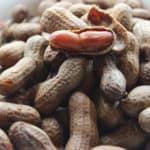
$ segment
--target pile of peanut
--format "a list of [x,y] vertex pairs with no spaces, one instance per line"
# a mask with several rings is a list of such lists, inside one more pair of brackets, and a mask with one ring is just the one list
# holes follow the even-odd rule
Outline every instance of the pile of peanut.
[[32,16],[27,7],[23,4],[19,4],[12,8],[12,14],[10,20],[0,20],[0,150],[150,150],[150,8],[146,8],[140,0],[63,0],[59,1],[55,0],[42,0],[37,8],[39,13],[37,16]]

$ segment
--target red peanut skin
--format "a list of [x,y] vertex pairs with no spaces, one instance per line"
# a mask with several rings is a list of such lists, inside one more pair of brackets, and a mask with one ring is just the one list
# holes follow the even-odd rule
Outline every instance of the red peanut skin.
[[64,30],[60,31],[56,31],[50,35],[50,44],[53,50],[57,50],[62,51],[74,53],[91,54],[93,55],[106,53],[107,52],[111,50],[112,49],[106,49],[109,47],[113,44],[114,36],[113,37],[113,32],[104,28],[104,30],[101,26],[100,28],[87,28],[77,31],[68,31]]

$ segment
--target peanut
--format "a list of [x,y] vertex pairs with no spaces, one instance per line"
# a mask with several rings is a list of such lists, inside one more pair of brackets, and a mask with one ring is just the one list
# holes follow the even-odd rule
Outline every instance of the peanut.
[[15,6],[12,11],[12,17],[13,21],[18,23],[21,22],[28,17],[29,13],[29,12],[28,8],[24,5],[23,4],[19,4]]
[[123,25],[126,29],[131,30],[132,30],[132,24],[133,26],[132,17],[132,8],[126,4],[122,3],[118,3],[120,4],[115,5],[112,10],[111,13],[112,16]]
[[17,40],[21,40],[25,41],[30,37],[37,34],[40,34],[42,31],[41,25],[36,23],[17,23],[13,24],[5,30],[5,38],[10,39]]
[[100,26],[101,25],[107,27],[112,30],[113,30],[116,36],[116,39],[112,49],[116,54],[120,54],[126,51],[125,50],[125,49],[127,45],[127,30],[113,17],[108,13],[105,11],[94,6],[89,10],[89,12],[87,16],[88,20],[93,24],[91,25],[96,25]]
[[4,44],[4,45],[0,47],[0,64],[2,67],[4,69],[12,66],[23,57],[24,52],[25,48],[25,43],[22,41],[13,41],[13,42],[6,44]]
[[23,58],[19,61],[13,66],[4,71],[0,76],[0,93],[6,95],[7,95],[11,94],[15,92],[26,83],[36,70],[38,70],[38,66],[39,68],[43,63],[43,54],[45,49],[47,45],[47,41],[45,39],[38,35],[37,35],[28,39],[25,52],[24,54],[24,58]]
[[106,28],[102,27],[97,27],[93,28],[84,28],[80,30],[65,31],[65,30],[60,31],[56,31],[50,35],[50,45],[53,50],[59,51],[63,51],[73,53],[85,54],[90,55],[98,55],[107,53],[111,50],[115,38],[112,31]]
[[72,6],[72,2],[68,1],[61,1],[56,3],[52,6],[55,7],[61,7],[67,9],[71,7]]
[[99,144],[99,138],[97,126],[96,121],[97,123],[96,111],[95,107],[93,103],[84,93],[80,92],[75,92],[71,97],[69,101],[69,105],[70,121],[70,137],[68,142],[65,148],[65,150],[79,150],[77,149],[84,150],[89,150],[93,147]]
[[139,18],[146,19],[150,19],[150,11],[146,9],[139,8],[135,8],[134,10],[133,8],[133,16]]
[[13,146],[8,137],[6,133],[1,129],[0,130],[0,149],[3,150],[13,150]]
[[53,117],[48,117],[50,118],[46,118],[42,120],[42,123],[41,128],[45,131],[52,141],[56,147],[61,148],[63,145],[63,129],[57,120]]
[[82,4],[79,3],[79,4],[72,5],[69,10],[75,15],[80,18],[81,17],[87,13],[88,13],[89,10],[91,6],[90,5]]
[[127,149],[116,146],[104,145],[100,145],[102,146],[98,146],[92,149],[93,150],[125,150]]
[[124,54],[119,58],[118,67],[124,75],[126,79],[127,87],[128,91],[129,90],[134,87],[137,82],[139,75],[139,64],[140,66],[139,57],[139,44],[137,38],[130,32],[128,32],[128,45],[127,45],[125,54]]
[[140,21],[136,23],[133,28],[133,32],[137,38],[139,42],[140,46],[140,50],[141,52],[144,56],[145,60],[150,60],[150,46],[149,42],[150,44],[149,38],[150,40],[150,33],[148,32],[150,28],[150,22],[146,21],[142,22]]
[[16,122],[10,127],[9,132],[9,136],[13,144],[15,145],[16,149],[17,150],[56,150],[55,146],[53,144],[48,136],[44,131],[37,127],[33,125],[23,122]]
[[111,128],[113,128],[123,123],[124,122],[124,118],[121,112],[118,107],[106,101],[106,99],[103,99],[105,98],[101,96],[98,101],[97,109],[98,117],[99,120],[101,124],[103,124],[108,127]]
[[65,8],[53,7],[52,8],[46,9],[42,15],[41,20],[41,24],[45,31],[49,32],[50,33],[51,33],[58,30],[65,30],[76,29],[81,28],[86,26],[86,23],[80,19],[78,18],[69,11],[68,12]]
[[107,135],[106,135],[101,138],[101,143],[105,145],[112,145],[119,146],[129,149],[136,149],[140,147],[143,143],[146,137],[145,133],[141,131],[141,129],[134,123],[130,123],[126,124],[122,126],[118,129],[117,130],[112,132]]
[[3,127],[7,127],[11,125],[13,123],[17,121],[25,121],[33,124],[37,124],[36,125],[40,123],[40,115],[37,111],[37,110],[30,106],[18,104],[16,104],[5,102],[0,102],[0,126]]
[[139,122],[140,125],[143,130],[149,133],[150,133],[150,107],[149,107],[145,109],[140,113],[138,118]]
[[109,101],[114,102],[120,100],[121,100],[121,98],[125,95],[126,89],[126,81],[124,75],[119,71],[111,57],[107,56],[109,57],[106,57],[105,62],[105,67],[104,65],[102,76],[100,80],[100,88],[105,96],[106,96]]
[[83,58],[71,58],[69,59],[68,59],[61,65],[59,70],[57,74],[54,78],[48,80],[40,84],[35,97],[35,107],[42,113],[52,113],[62,102],[64,97],[80,84],[81,80],[83,79],[85,70],[86,68],[87,60]]
[[125,113],[126,113],[130,116],[133,117],[137,117],[138,113],[139,113],[143,110],[148,107],[150,107],[150,98],[149,100],[150,94],[150,87],[148,84],[147,86],[145,85],[141,86],[138,86],[130,91],[126,100],[121,102],[121,107]]
[[150,72],[149,74],[150,70],[150,62],[144,62],[140,64],[140,75],[139,73],[141,83],[145,85],[150,85]]

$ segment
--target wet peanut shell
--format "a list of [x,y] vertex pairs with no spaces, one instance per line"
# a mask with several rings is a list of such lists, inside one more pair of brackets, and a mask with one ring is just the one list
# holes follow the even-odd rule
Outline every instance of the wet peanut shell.
[[118,107],[108,102],[107,102],[105,98],[101,96],[98,101],[97,108],[98,120],[99,120],[101,124],[103,124],[108,127],[111,128],[113,128],[123,123],[124,122],[124,118],[122,113],[121,112]]
[[135,122],[133,123],[129,123],[125,125],[122,126],[111,133],[102,137],[101,139],[101,143],[105,145],[112,145],[119,146],[123,147],[127,149],[136,149],[140,147],[143,143],[145,140],[146,136],[144,132],[137,126]]
[[42,120],[41,128],[45,131],[52,141],[56,147],[60,148],[63,147],[63,129],[59,122],[55,119],[57,118],[51,117],[47,118],[46,118]]
[[139,64],[140,66],[139,57],[139,44],[137,38],[130,32],[128,32],[128,45],[127,45],[125,54],[121,55],[118,59],[119,60],[118,63],[118,67],[124,75],[126,79],[127,89],[130,90],[136,83],[138,79],[139,75]]
[[60,105],[67,94],[68,94],[79,85],[83,78],[85,73],[86,67],[88,61],[86,59],[82,58],[69,58],[61,65],[59,70],[56,76],[51,79],[49,79],[44,82],[43,82],[40,84],[35,97],[35,107],[42,113],[51,113]]
[[37,110],[32,107],[27,105],[15,104],[7,102],[0,102],[0,126],[3,127],[7,127],[11,125],[13,123],[17,121],[24,121],[34,124],[38,125],[40,122],[40,115]]
[[100,80],[100,89],[101,89],[103,93],[109,101],[114,102],[119,100],[125,95],[126,89],[126,80],[124,76],[116,66],[114,61],[113,61],[110,56],[106,57],[105,62],[105,67],[104,65],[102,76]]
[[138,117],[139,124],[144,131],[148,133],[150,133],[150,107],[149,107],[145,109],[141,112],[140,113]]
[[5,32],[6,32],[5,34],[6,38],[9,38],[15,40],[21,40],[25,41],[30,37],[37,34],[40,34],[42,31],[41,25],[36,23],[23,23],[17,24],[18,23],[14,24],[13,24],[9,27],[8,28]]
[[102,146],[98,146],[91,149],[92,150],[126,150],[126,149],[118,146],[104,145],[100,145]]
[[12,142],[16,148],[16,150],[57,150],[46,133],[44,131],[37,127],[33,125],[23,122],[16,122],[10,127],[9,132],[9,136]]
[[140,64],[140,74],[139,75],[141,83],[145,85],[150,85],[150,62],[144,62]]
[[79,150],[77,149],[84,150],[89,150],[93,147],[98,145],[99,143],[99,135],[97,125],[97,119],[95,106],[94,104],[84,93],[80,92],[76,92],[70,97],[69,101],[69,105],[70,123],[70,137],[67,144],[65,148],[65,150]]
[[22,41],[13,41],[13,42],[6,44],[4,44],[4,45],[0,47],[0,64],[4,69],[12,66],[13,65],[22,58],[24,53],[25,47],[25,43]]
[[67,10],[63,8],[59,7],[51,7],[53,8],[46,9],[44,13],[42,14],[41,21],[40,21],[42,26],[45,30],[46,31],[50,33],[51,33],[58,30],[66,30],[77,29],[87,26],[85,22],[78,18],[70,12]]
[[150,86],[142,85],[144,86],[138,86],[131,90],[128,95],[126,100],[122,101],[121,103],[121,107],[123,111],[127,114],[132,117],[137,117],[138,114],[143,110],[148,107],[150,107]]

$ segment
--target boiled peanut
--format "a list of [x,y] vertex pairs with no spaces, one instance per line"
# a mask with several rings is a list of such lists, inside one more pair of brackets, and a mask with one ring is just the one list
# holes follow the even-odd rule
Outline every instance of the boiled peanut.
[[133,8],[133,16],[138,18],[149,19],[150,19],[150,11],[146,9],[139,8],[135,8],[134,10]]
[[140,125],[143,130],[149,133],[150,133],[150,107],[149,107],[145,109],[140,113],[138,118],[139,122]]
[[53,144],[48,136],[44,131],[37,127],[33,125],[23,122],[16,122],[10,127],[9,132],[9,136],[12,142],[16,148],[16,150],[56,150],[55,146]]
[[137,38],[130,32],[128,32],[128,45],[127,45],[125,54],[124,54],[118,58],[119,62],[118,63],[118,67],[124,75],[126,79],[127,87],[128,91],[129,90],[134,87],[137,82],[139,75],[139,64],[140,66],[139,57],[139,46]]
[[114,131],[111,133],[102,137],[101,139],[101,143],[105,145],[114,145],[123,147],[129,149],[135,149],[140,147],[140,145],[142,145],[146,137],[145,133],[141,131],[141,129],[135,124],[137,123],[129,123],[127,124],[122,126],[115,131]]
[[127,45],[127,30],[113,17],[107,12],[94,6],[92,6],[88,13],[87,18],[92,24],[92,25],[103,26],[107,27],[112,30],[113,30],[116,36],[116,40],[115,41],[112,49],[116,54],[120,54],[125,52],[125,49]]
[[124,122],[124,118],[121,112],[118,107],[106,101],[106,99],[103,99],[105,98],[101,96],[98,101],[97,109],[98,117],[99,120],[101,124],[103,124],[108,127],[111,128],[113,128],[123,123]]
[[64,8],[56,7],[51,7],[53,8],[46,9],[44,13],[42,14],[41,21],[40,21],[42,26],[45,30],[46,31],[50,33],[51,33],[58,30],[65,30],[76,29],[81,28],[86,26],[86,23],[80,19],[78,18],[69,11]]
[[11,142],[10,141],[10,140],[5,132],[1,129],[0,130],[0,150],[13,150],[13,146]]
[[115,38],[112,31],[106,28],[102,27],[97,27],[91,28],[84,28],[80,30],[65,31],[56,31],[50,35],[50,45],[53,50],[59,51],[63,51],[78,54],[97,55],[108,53],[111,49]]
[[124,75],[119,71],[111,57],[107,56],[109,57],[106,57],[105,62],[105,67],[104,65],[102,76],[100,80],[100,88],[105,96],[108,97],[106,98],[112,102],[118,101],[119,100],[125,95],[126,89],[126,81]]
[[35,72],[39,69],[37,68],[43,65],[43,59],[42,59],[44,51],[47,45],[47,41],[42,37],[38,35],[37,35],[28,39],[25,52],[24,53],[24,57],[13,66],[7,69],[3,72],[0,75],[0,93],[6,95],[7,95],[11,94],[15,92],[27,82],[34,73]]
[[140,21],[136,23],[133,28],[133,32],[137,38],[139,42],[140,46],[140,50],[141,52],[144,56],[145,60],[150,60],[150,46],[149,42],[150,43],[149,41],[150,37],[150,33],[148,32],[150,28],[150,22],[146,21],[142,22],[143,21]]
[[82,80],[83,79],[86,68],[87,62],[88,62],[86,59],[82,58],[69,58],[61,65],[59,70],[57,74],[54,78],[46,80],[46,81],[40,84],[35,97],[35,107],[42,113],[52,113],[62,102],[64,97],[75,88],[79,85]]
[[93,103],[84,93],[80,92],[75,92],[71,97],[69,101],[69,105],[70,121],[70,137],[68,142],[65,148],[65,150],[78,150],[76,149],[85,150],[89,150],[93,147],[98,145],[99,143],[99,138],[97,126],[96,121],[97,123],[96,111],[95,107]]
[[132,20],[132,8],[126,4],[120,3],[116,5],[115,5],[112,10],[111,13],[111,14],[116,20],[117,18],[117,22],[118,20],[126,29],[131,30],[132,28],[133,23]]
[[22,41],[13,41],[13,42],[6,44],[4,44],[4,45],[0,47],[0,64],[4,69],[12,66],[13,65],[22,58],[24,53],[25,47],[25,43]]
[[63,129],[57,120],[53,117],[48,117],[50,118],[46,118],[42,120],[42,123],[41,128],[45,131],[52,141],[56,147],[61,148],[63,145]]
[[40,122],[40,115],[37,111],[37,110],[30,106],[18,104],[16,104],[5,102],[0,102],[0,126],[3,127],[7,127],[9,126],[13,123],[17,121],[24,121],[34,124],[39,124]]
[[29,12],[28,8],[24,5],[23,4],[19,4],[15,6],[12,11],[12,17],[13,21],[18,23],[21,22],[28,17],[29,13]]
[[149,100],[150,94],[150,86],[142,85],[144,86],[137,86],[136,88],[132,89],[128,95],[127,99],[121,102],[121,107],[125,113],[132,117],[137,117],[138,114],[143,110],[148,107],[150,107],[150,98]]
[[8,28],[5,32],[5,36],[6,36],[5,38],[16,40],[21,40],[25,41],[30,37],[37,34],[40,34],[42,31],[41,25],[36,23],[22,23],[18,24],[16,23],[14,24],[13,24],[9,27]]

